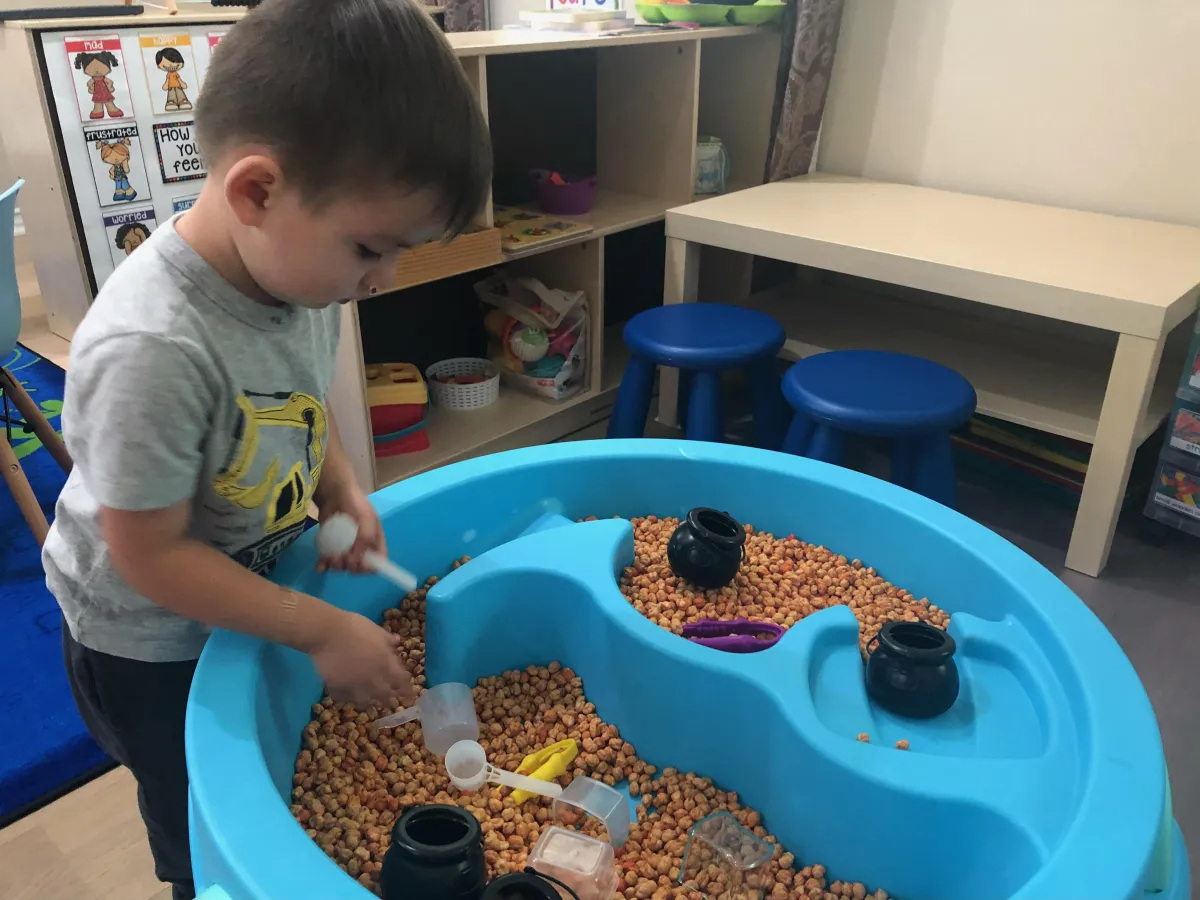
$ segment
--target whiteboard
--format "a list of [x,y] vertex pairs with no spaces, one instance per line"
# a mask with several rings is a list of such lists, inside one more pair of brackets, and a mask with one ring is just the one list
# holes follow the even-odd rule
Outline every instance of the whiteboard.
[[[86,29],[39,33],[48,78],[47,93],[52,96],[64,155],[64,174],[71,184],[81,225],[80,241],[98,287],[156,226],[190,204],[202,187],[205,173],[198,159],[191,159],[194,110],[174,105],[166,112],[166,71],[154,68],[155,48],[184,46],[186,42],[167,40],[174,35],[190,38],[190,52],[181,54],[188,63],[177,73],[187,85],[186,96],[194,106],[200,96],[214,41],[232,26],[232,22],[158,27]],[[85,79],[68,54],[67,41],[77,50],[79,38],[115,37],[120,40],[119,66],[107,75],[114,85],[115,107],[124,115],[115,118],[102,101],[103,115],[92,120],[90,100],[79,93],[80,78]],[[139,158],[123,159],[125,152],[136,148]],[[136,137],[129,139],[130,125],[136,129]]]

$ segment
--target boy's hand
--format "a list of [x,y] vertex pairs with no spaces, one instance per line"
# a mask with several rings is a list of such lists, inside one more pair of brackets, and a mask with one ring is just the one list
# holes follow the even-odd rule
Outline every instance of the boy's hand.
[[331,696],[336,702],[350,702],[361,710],[373,705],[390,706],[397,700],[408,706],[415,698],[412,679],[395,651],[402,640],[363,616],[345,612],[318,644],[309,653]]
[[348,514],[358,525],[357,539],[349,552],[340,556],[321,559],[318,564],[318,570],[341,569],[360,574],[369,571],[363,562],[363,554],[369,550],[386,557],[387,551],[382,525],[377,513],[365,494],[355,483],[350,482],[345,489],[335,494],[322,496],[319,503],[319,521],[323,523],[336,513]]

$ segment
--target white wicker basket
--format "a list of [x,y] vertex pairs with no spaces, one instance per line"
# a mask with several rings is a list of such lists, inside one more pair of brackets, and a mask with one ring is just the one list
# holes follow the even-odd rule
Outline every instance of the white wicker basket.
[[[435,404],[443,408],[466,410],[489,406],[497,400],[500,386],[500,374],[496,366],[489,360],[476,358],[452,358],[432,364],[426,371],[427,383]],[[453,384],[441,382],[438,378],[459,375],[487,375],[485,382],[471,384]]]

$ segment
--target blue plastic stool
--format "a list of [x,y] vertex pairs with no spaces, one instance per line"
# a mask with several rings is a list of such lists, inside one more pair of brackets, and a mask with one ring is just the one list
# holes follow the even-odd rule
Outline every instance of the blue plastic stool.
[[967,421],[974,412],[977,400],[974,388],[962,375],[940,364],[914,356],[883,351],[853,350],[821,353],[796,362],[783,377],[783,394],[796,413],[782,446],[785,452],[841,465],[847,435],[890,438],[893,442],[891,481],[953,508],[956,504],[956,486],[949,433]]
[[720,374],[723,370],[745,369],[749,375],[757,440],[761,447],[778,449],[786,429],[787,411],[782,401],[775,361],[786,337],[782,326],[768,315],[740,307],[707,303],[688,303],[658,306],[637,315],[625,325],[624,339],[632,354],[620,385],[607,436],[611,438],[643,437],[657,365],[680,369],[680,407],[686,410],[686,436],[693,440],[719,441],[723,438]]

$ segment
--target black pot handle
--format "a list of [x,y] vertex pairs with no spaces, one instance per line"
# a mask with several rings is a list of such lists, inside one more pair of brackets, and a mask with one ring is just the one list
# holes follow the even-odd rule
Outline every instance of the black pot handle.
[[575,900],[580,900],[579,896],[575,890],[563,882],[556,878],[545,873],[539,871],[528,865],[524,870],[526,874],[541,878],[563,889]]

